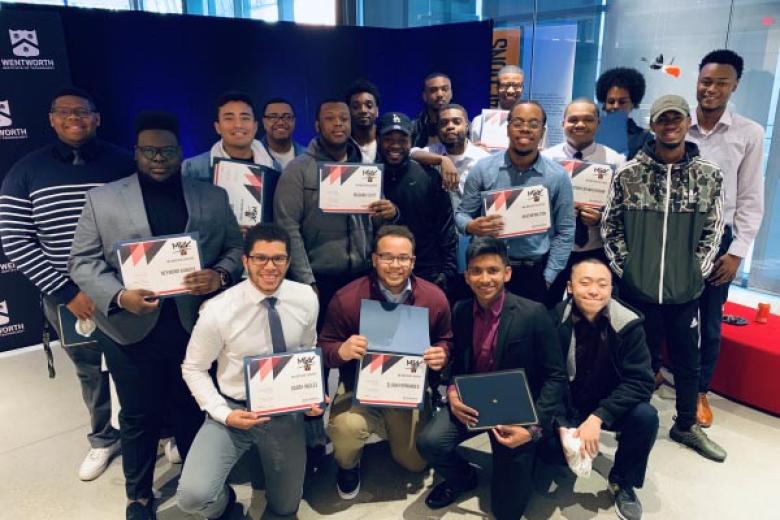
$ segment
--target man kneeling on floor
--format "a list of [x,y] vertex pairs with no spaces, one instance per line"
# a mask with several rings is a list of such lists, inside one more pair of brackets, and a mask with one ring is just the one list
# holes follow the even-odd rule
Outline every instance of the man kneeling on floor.
[[[574,264],[567,286],[569,298],[563,301],[552,311],[569,378],[568,390],[565,400],[568,409],[567,420],[560,422],[561,443],[566,437],[566,425],[576,429],[572,436],[580,440],[580,456],[594,459],[598,453],[601,428],[620,433],[614,464],[608,476],[610,490],[614,494],[616,511],[620,519],[637,520],[642,516],[642,506],[633,489],[643,486],[649,455],[655,440],[659,423],[657,411],[649,402],[654,386],[654,379],[643,327],[643,318],[636,312],[612,297],[612,277],[610,269],[600,259],[588,258]],[[556,444],[556,454],[561,454],[560,447]]]
[[[209,518],[228,518],[236,497],[234,490],[226,484],[228,474],[243,454],[254,445],[258,449],[264,473],[268,508],[278,515],[291,515],[297,511],[302,495],[305,470],[306,450],[303,415],[298,413],[270,418],[247,410],[243,357],[299,350],[316,345],[317,297],[309,286],[284,279],[290,263],[290,237],[283,228],[272,224],[260,224],[248,230],[245,238],[243,263],[249,278],[204,304],[190,340],[182,369],[184,379],[200,407],[209,415],[196,437],[184,465],[177,493],[179,507],[186,512],[199,514]],[[208,371],[216,359],[218,390]],[[323,409],[313,406],[305,415],[322,415]]]
[[361,300],[366,299],[428,308],[429,334],[432,344],[424,353],[423,358],[429,369],[439,372],[447,363],[452,337],[450,309],[446,296],[438,286],[413,275],[415,243],[413,235],[406,226],[385,225],[377,232],[372,257],[374,272],[350,283],[337,292],[329,304],[319,343],[323,351],[326,366],[340,369],[341,384],[333,403],[328,426],[328,433],[333,443],[334,457],[338,466],[337,491],[342,499],[356,498],[360,488],[360,461],[364,444],[373,433],[388,440],[393,459],[407,470],[417,472],[424,470],[427,465],[415,449],[415,439],[429,412],[426,407],[422,410],[370,407],[353,404],[357,360],[362,360],[368,347],[367,337],[359,335]]
[[[539,443],[542,438],[553,436],[553,422],[563,418],[564,408],[562,399],[566,386],[566,375],[554,326],[544,305],[512,294],[503,288],[512,276],[505,241],[492,237],[475,237],[467,249],[465,278],[474,295],[472,299],[459,301],[453,309],[454,337],[451,372],[452,376],[521,368],[525,371],[540,423],[532,426],[498,426],[489,433],[492,451],[493,470],[491,492],[492,515],[499,520],[517,520],[522,516],[533,491],[532,473]],[[454,502],[460,494],[477,487],[476,471],[454,451],[460,443],[482,432],[468,430],[467,425],[478,426],[478,412],[462,403],[455,387],[451,385],[448,389],[449,408],[438,412],[417,439],[418,450],[444,480],[433,488],[424,502],[432,509],[444,508]]]

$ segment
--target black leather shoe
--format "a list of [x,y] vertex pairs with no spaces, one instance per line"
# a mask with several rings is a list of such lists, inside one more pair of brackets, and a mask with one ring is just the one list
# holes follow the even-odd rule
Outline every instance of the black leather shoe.
[[669,433],[672,440],[691,448],[704,457],[717,462],[721,462],[725,461],[727,454],[725,450],[709,438],[699,425],[695,424],[686,431],[680,430],[675,422]]
[[137,501],[133,501],[126,506],[126,520],[156,520],[156,515],[154,509],[154,500],[150,498],[147,504],[145,505]]
[[214,520],[226,520],[230,518],[232,509],[236,503],[237,498],[235,492],[232,487],[228,485],[228,502],[223,512],[220,516],[215,518]]
[[472,470],[467,481],[463,484],[446,481],[440,483],[434,487],[428,495],[425,500],[426,505],[431,509],[440,509],[448,506],[454,502],[460,494],[476,488],[478,482],[475,472]]

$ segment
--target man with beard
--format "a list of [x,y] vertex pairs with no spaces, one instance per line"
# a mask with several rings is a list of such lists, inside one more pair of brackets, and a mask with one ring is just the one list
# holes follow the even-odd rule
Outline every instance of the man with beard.
[[731,50],[715,50],[701,60],[696,93],[698,105],[691,115],[692,121],[687,137],[699,146],[702,157],[719,165],[723,175],[724,209],[725,229],[713,270],[706,282],[700,301],[701,335],[699,393],[697,408],[697,423],[709,428],[713,419],[707,396],[710,381],[716,365],[720,349],[720,336],[723,306],[727,300],[729,287],[760,228],[764,208],[762,169],[764,130],[759,124],[738,114],[728,107],[729,99],[737,87],[743,71],[743,59]]
[[[268,509],[277,515],[293,515],[298,508],[302,496],[306,454],[303,416],[299,413],[270,417],[247,410],[247,398],[244,377],[244,357],[305,350],[316,345],[317,298],[308,286],[284,279],[289,263],[290,235],[276,224],[258,224],[247,232],[242,260],[248,278],[204,304],[190,340],[182,367],[183,377],[199,405],[209,414],[194,441],[179,482],[177,498],[181,510],[211,518],[228,518],[236,498],[235,491],[226,482],[229,472],[247,450],[255,446],[262,462]],[[304,413],[308,416],[320,416],[323,410],[316,405]],[[213,362],[217,363],[217,388],[209,372]]]
[[[603,164],[609,164],[618,170],[625,161],[625,156],[604,145],[599,144],[594,141],[599,124],[599,107],[591,100],[581,97],[571,102],[565,110],[562,125],[565,138],[565,142],[542,151],[542,155],[553,160],[574,159]],[[600,234],[600,225],[602,216],[601,209],[582,205],[575,204],[576,218],[575,241],[573,250],[566,267],[551,288],[551,294],[562,295],[569,279],[569,273],[573,264],[585,258],[596,257],[607,263]]]
[[452,338],[450,310],[446,297],[438,287],[414,275],[415,253],[415,238],[405,226],[390,225],[382,227],[377,233],[372,256],[373,272],[352,282],[338,291],[331,301],[319,340],[326,366],[333,368],[340,367],[340,384],[331,409],[328,432],[333,442],[334,456],[338,467],[337,490],[342,500],[354,499],[360,491],[361,475],[360,461],[366,438],[376,433],[388,441],[393,459],[407,471],[422,472],[427,465],[415,448],[415,438],[430,414],[428,406],[420,410],[368,406],[353,404],[356,371],[368,348],[367,338],[359,334],[361,301],[367,299],[390,304],[402,304],[428,308],[428,330],[431,346],[424,351],[423,358],[429,369],[438,374],[447,364]]
[[704,280],[711,274],[723,232],[723,204],[722,175],[718,166],[701,158],[696,144],[684,141],[690,125],[689,106],[681,96],[667,95],[656,100],[651,107],[650,120],[656,139],[646,145],[614,178],[602,225],[602,236],[612,269],[621,280],[620,295],[644,314],[646,335],[651,358],[660,359],[660,348],[665,339],[671,360],[676,390],[676,420],[670,431],[671,439],[695,450],[705,457],[718,462],[725,461],[726,452],[708,437],[696,422],[696,410],[699,380],[699,345],[698,300],[704,288]]
[[424,102],[424,107],[412,123],[413,132],[411,140],[414,147],[421,148],[438,141],[438,117],[441,107],[451,102],[453,95],[450,77],[445,74],[438,72],[434,72],[425,77],[422,98]]
[[483,212],[482,192],[517,187],[543,186],[547,190],[549,201],[550,227],[546,230],[536,233],[507,238],[508,254],[513,275],[507,283],[508,290],[526,298],[552,306],[558,302],[548,294],[550,287],[565,266],[572,249],[574,234],[574,209],[571,183],[568,173],[558,164],[540,154],[538,148],[546,123],[546,114],[539,103],[529,100],[521,100],[512,108],[507,129],[510,146],[504,154],[496,154],[480,161],[472,168],[465,182],[463,198],[456,212],[456,224],[462,233],[478,236],[497,236],[505,226],[500,215],[480,216]]
[[[96,304],[95,320],[102,333],[112,339],[104,349],[106,362],[115,384],[121,407],[119,418],[127,499],[126,516],[128,520],[155,519],[152,485],[160,430],[165,415],[169,413],[179,452],[185,461],[191,444],[204,418],[182,378],[181,368],[190,334],[200,306],[206,298],[241,277],[241,235],[225,191],[210,184],[182,177],[178,120],[168,113],[144,112],[138,116],[136,125],[137,143],[135,150],[138,173],[89,191],[75,235],[68,266],[71,277]],[[127,288],[122,284],[121,269],[114,247],[119,242],[186,233],[198,233],[198,248],[203,269],[186,274],[182,281],[189,293],[161,300],[152,290]]]
[[260,141],[274,160],[274,169],[280,172],[296,157],[304,153],[304,148],[293,139],[293,135],[295,128],[295,114],[292,104],[284,98],[273,98],[266,102],[263,108],[263,121],[264,135]]
[[[524,73],[522,69],[514,65],[506,65],[500,69],[497,76],[498,82],[498,109],[509,111],[515,103],[521,98],[524,90]],[[475,143],[479,144],[483,123],[483,118],[481,113],[472,120],[470,134],[471,140]],[[495,151],[502,151],[510,145],[507,139],[506,145],[501,149]],[[501,126],[506,127],[506,122]]]
[[380,96],[377,87],[368,80],[358,80],[350,86],[345,97],[350,110],[352,130],[351,136],[360,150],[363,163],[373,163],[377,161],[377,153],[376,122],[379,111]]
[[350,138],[351,126],[349,107],[342,100],[326,99],[317,106],[315,128],[318,134],[311,142],[305,153],[293,160],[285,170],[278,183],[274,201],[274,220],[289,232],[291,239],[291,263],[288,276],[293,280],[311,285],[318,294],[320,305],[320,326],[329,301],[335,291],[369,271],[371,242],[376,228],[397,218],[397,210],[393,203],[385,199],[375,201],[370,204],[371,215],[324,213],[319,207],[319,165],[324,162],[341,162],[360,163],[362,158],[359,149]]
[[384,194],[400,211],[398,223],[407,226],[415,237],[417,245],[414,274],[437,285],[446,292],[449,280],[453,279],[456,273],[456,248],[457,240],[452,207],[449,196],[442,188],[436,173],[427,171],[418,163],[409,157],[411,128],[411,122],[405,114],[396,112],[382,114],[378,125],[381,159],[385,166],[383,189]]

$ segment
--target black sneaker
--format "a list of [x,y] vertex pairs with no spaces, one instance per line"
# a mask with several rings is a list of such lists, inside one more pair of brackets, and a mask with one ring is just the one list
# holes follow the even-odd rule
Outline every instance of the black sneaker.
[[440,509],[448,506],[454,502],[460,494],[475,489],[478,483],[476,474],[472,468],[467,481],[464,483],[454,483],[450,481],[444,481],[435,486],[428,495],[425,500],[426,505],[431,509]]
[[618,518],[625,520],[640,520],[642,515],[642,506],[633,488],[628,486],[622,487],[615,483],[609,482],[609,488],[615,499],[615,507]]
[[688,431],[680,430],[675,422],[669,433],[671,439],[688,447],[693,449],[706,458],[717,462],[721,462],[725,461],[727,454],[725,450],[716,443],[708,438],[707,434],[702,430],[701,426],[694,424]]
[[341,499],[346,500],[354,499],[358,495],[360,488],[360,464],[351,469],[345,469],[339,468],[337,475],[337,490]]
[[145,505],[137,501],[133,501],[126,506],[126,520],[156,520],[156,515],[154,509],[154,500],[150,498],[147,504]]

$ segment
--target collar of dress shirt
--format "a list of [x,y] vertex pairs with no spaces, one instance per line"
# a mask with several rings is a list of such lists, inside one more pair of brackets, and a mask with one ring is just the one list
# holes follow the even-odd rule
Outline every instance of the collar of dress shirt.
[[502,311],[506,296],[506,291],[504,290],[501,294],[490,306],[487,310],[482,308],[476,299],[474,299],[474,309],[473,313],[475,318],[490,319],[498,319]]
[[377,279],[377,282],[380,290],[387,301],[393,303],[403,303],[407,301],[409,296],[412,291],[411,277],[407,279],[406,285],[400,294],[393,294],[382,282],[381,280]]
[[567,141],[563,145],[564,152],[572,159],[577,151],[582,151],[583,160],[587,160],[587,157],[591,156],[596,152],[597,146],[596,142],[594,141],[582,150],[578,150]]
[[[54,149],[56,157],[64,162],[72,162],[74,157],[74,148],[70,146],[58,139],[55,145],[55,149]],[[97,154],[97,146],[96,139],[93,137],[85,143],[78,149],[82,159],[86,161],[93,159]]]
[[539,173],[543,173],[541,165],[543,160],[542,155],[540,151],[538,151],[536,160],[532,163],[530,167],[525,170],[521,170],[511,161],[508,149],[504,154],[504,160],[501,168],[510,170],[514,170],[521,173],[524,173],[528,171],[535,171]]
[[245,293],[250,300],[254,303],[258,304],[270,297],[276,297],[278,300],[286,281],[287,280],[283,280],[282,282],[274,293],[270,295],[267,295],[260,291],[251,281],[252,280],[247,279],[244,283],[246,283]]
[[691,116],[691,128],[695,128],[701,133],[710,133],[716,130],[721,124],[727,127],[730,127],[733,119],[731,110],[727,108],[721,116],[719,120],[709,132],[706,132],[698,126],[698,105],[695,110],[692,111]]

